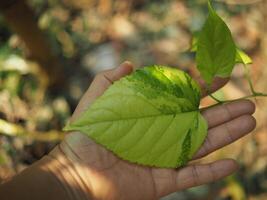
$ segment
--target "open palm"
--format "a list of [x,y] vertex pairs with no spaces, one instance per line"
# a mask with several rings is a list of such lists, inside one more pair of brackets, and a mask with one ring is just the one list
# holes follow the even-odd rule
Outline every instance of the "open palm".
[[[147,167],[130,163],[120,159],[112,153],[83,134],[76,132],[69,133],[59,147],[62,152],[75,164],[78,163],[83,166],[76,169],[77,172],[90,192],[93,199],[106,200],[143,200],[157,199],[170,193],[203,184],[215,181],[231,174],[239,167],[234,160],[226,159],[207,164],[191,164],[179,169],[167,169]],[[193,159],[198,159],[212,152],[233,142],[251,131],[255,128],[255,119],[251,116],[254,112],[255,108],[253,103],[247,100],[243,100],[223,105],[216,106],[208,109],[202,112],[203,116],[207,120],[209,128],[207,137],[201,148]],[[132,65],[127,62],[117,68],[112,70],[106,71],[97,75],[90,87],[81,100],[72,117],[72,120],[76,119],[81,113],[115,81],[132,72]],[[213,91],[224,85],[228,81],[221,79],[216,79],[213,85]],[[204,88],[203,80],[198,83]],[[203,97],[207,93],[203,89]]]

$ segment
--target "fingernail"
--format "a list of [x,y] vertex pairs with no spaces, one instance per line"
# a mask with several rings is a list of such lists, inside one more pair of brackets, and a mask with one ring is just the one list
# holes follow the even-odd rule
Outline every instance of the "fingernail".
[[124,62],[120,64],[118,68],[115,69],[118,71],[122,71],[126,74],[130,74],[133,70],[133,64],[129,61],[124,61]]
[[132,63],[129,61],[124,61],[124,62],[120,64],[120,66],[131,65],[132,67]]
[[133,69],[133,64],[129,61],[124,61],[124,62],[120,64],[119,69],[122,67],[122,68],[126,68],[130,70],[131,72]]

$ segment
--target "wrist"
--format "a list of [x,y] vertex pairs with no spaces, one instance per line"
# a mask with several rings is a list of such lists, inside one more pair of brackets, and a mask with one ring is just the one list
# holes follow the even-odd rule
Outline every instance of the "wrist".
[[112,153],[96,143],[84,134],[77,132],[70,132],[64,139],[59,146],[60,150],[64,153],[65,157],[70,161],[73,167],[90,193],[93,199],[101,200],[114,199],[118,199],[117,194],[121,193],[119,191],[121,186],[118,177],[114,177],[115,174],[108,172],[112,169],[119,163],[119,159],[115,156]]
[[75,172],[70,162],[64,155],[57,146],[49,155],[45,156],[40,160],[35,163],[11,179],[3,183],[0,187],[0,194],[1,200],[14,200],[19,199],[23,200],[34,199],[44,200],[48,199],[53,200],[61,199],[70,200],[90,200],[89,193],[86,187],[82,184],[81,180]]
[[53,174],[54,178],[58,180],[61,185],[61,186],[71,199],[76,200],[91,200],[90,193],[91,193],[89,188],[80,175],[80,173],[76,170],[78,170],[76,164],[75,164],[71,161],[69,159],[61,149],[59,144],[57,147],[53,149],[45,159],[46,159],[46,164],[45,164],[40,167],[44,168],[52,174]]

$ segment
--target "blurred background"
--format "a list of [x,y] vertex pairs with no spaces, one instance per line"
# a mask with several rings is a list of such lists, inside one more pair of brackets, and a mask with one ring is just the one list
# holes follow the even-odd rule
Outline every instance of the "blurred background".
[[[125,60],[133,62],[136,67],[154,64],[162,64],[180,68],[197,76],[194,60],[194,54],[189,51],[193,34],[197,32],[202,26],[207,14],[206,0],[76,0],[1,0],[0,5],[0,182],[24,169],[50,151],[64,136],[61,130],[76,106],[83,92],[87,89],[95,74],[103,70],[115,67]],[[267,100],[255,99],[258,109],[255,115],[258,121],[257,129],[252,134],[233,144],[209,156],[206,161],[229,157],[236,158],[241,165],[240,171],[234,175],[220,182],[195,188],[167,196],[164,200],[178,199],[183,200],[209,199],[220,200],[267,199]],[[217,11],[226,21],[230,28],[239,47],[246,52],[253,58],[254,62],[250,67],[253,81],[257,90],[267,92],[267,0],[218,0],[214,4]],[[232,79],[228,85],[215,94],[222,99],[232,99],[249,94],[249,88],[244,78],[242,67],[238,65],[234,71]],[[209,97],[202,101],[203,106],[214,103]]]

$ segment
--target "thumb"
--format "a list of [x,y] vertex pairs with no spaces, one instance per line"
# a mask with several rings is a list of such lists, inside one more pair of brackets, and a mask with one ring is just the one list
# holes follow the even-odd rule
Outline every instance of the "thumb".
[[129,74],[133,71],[133,66],[129,61],[125,61],[118,67],[113,69],[104,71],[99,73],[95,78],[91,86],[92,88],[94,84],[94,82],[98,82],[96,84],[99,88],[99,85],[107,85],[107,87],[113,83],[113,82],[118,80],[123,77]]
[[129,74],[133,71],[133,66],[129,61],[125,61],[118,67],[113,69],[104,71],[97,74],[90,86],[81,99],[72,116],[71,121],[78,117],[81,113],[82,112],[88,108],[98,97],[102,95],[105,91],[113,82],[118,80],[123,77]]

